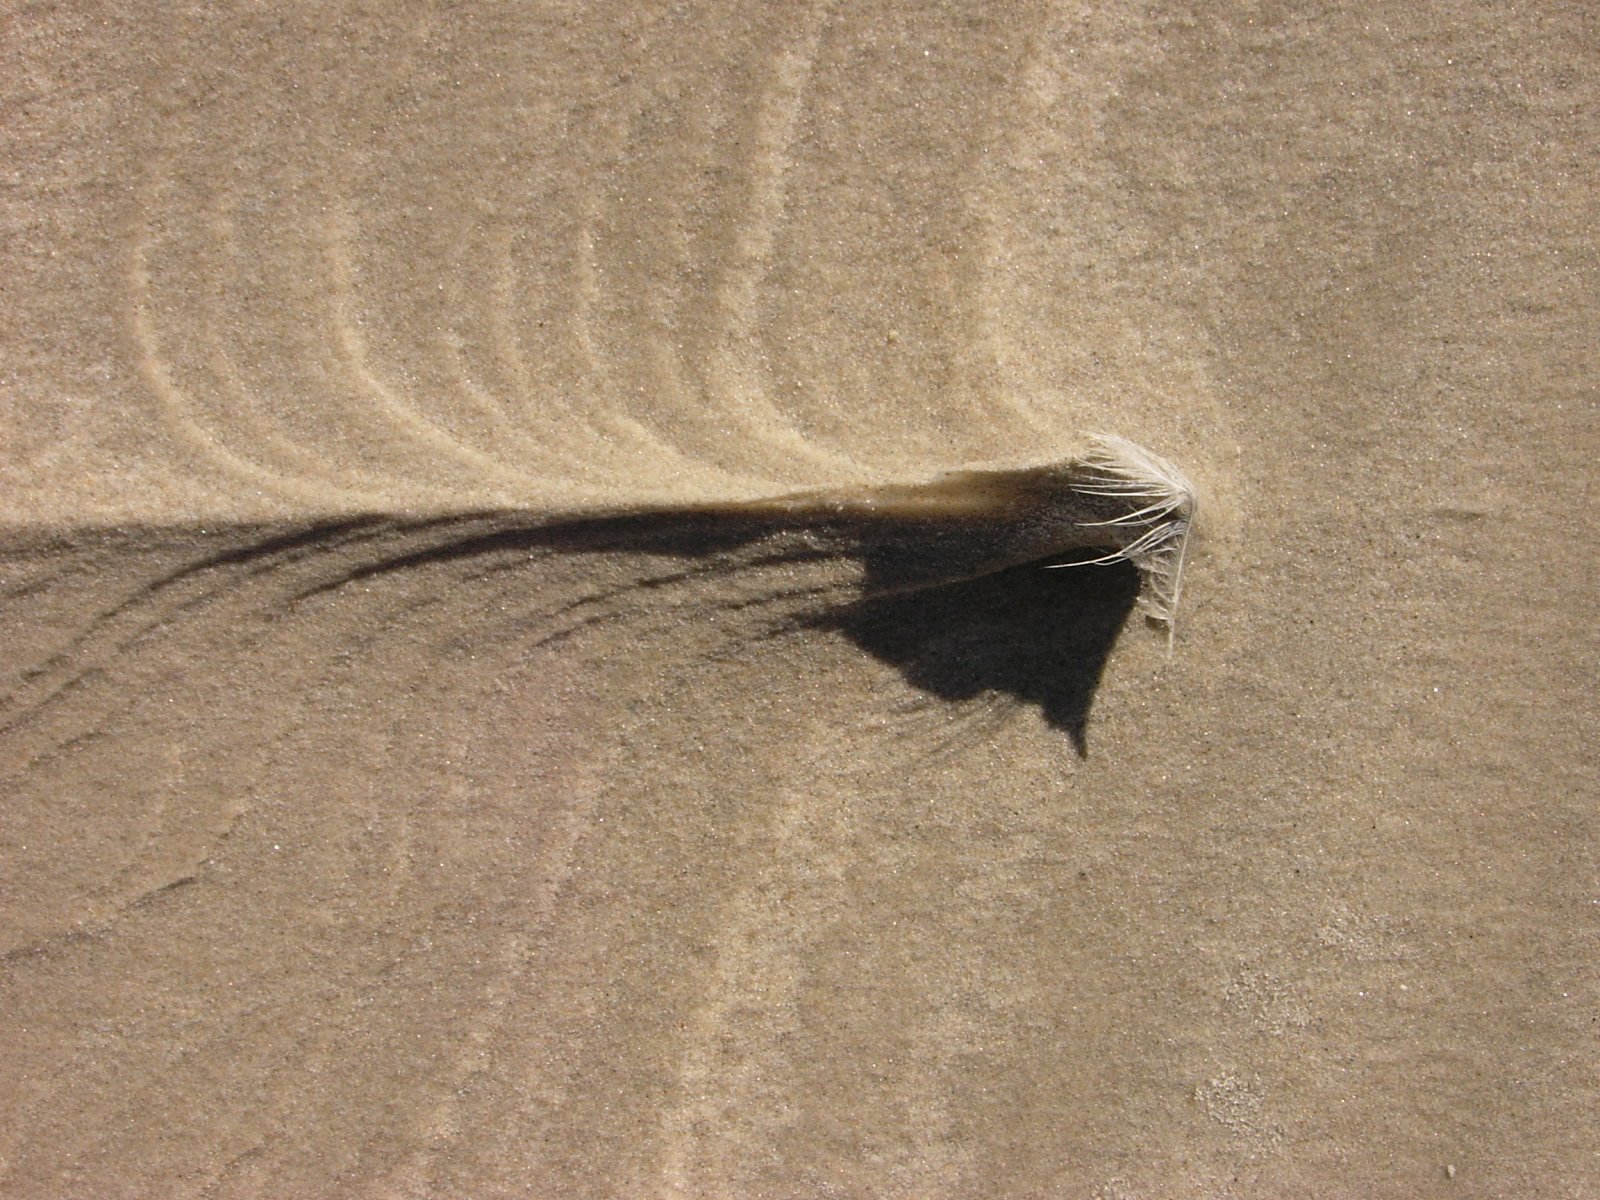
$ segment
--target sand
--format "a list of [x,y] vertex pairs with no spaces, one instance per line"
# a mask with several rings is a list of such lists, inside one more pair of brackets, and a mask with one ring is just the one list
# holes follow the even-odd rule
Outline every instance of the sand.
[[[0,26],[0,622],[0,1193],[9,1196],[1600,1196],[1600,928],[1596,461],[1600,364],[1600,23],[1588,5],[939,5],[12,6]],[[959,470],[1018,471],[1067,460],[1095,431],[1125,436],[1181,464],[1203,494],[1174,640],[1141,619],[1127,565],[1055,571],[985,559],[991,535],[860,504]],[[773,497],[812,496],[802,520],[751,519]]]

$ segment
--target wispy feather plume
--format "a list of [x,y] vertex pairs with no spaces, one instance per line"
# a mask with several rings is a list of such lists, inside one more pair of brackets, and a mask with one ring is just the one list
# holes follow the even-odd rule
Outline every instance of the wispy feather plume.
[[1141,572],[1143,584],[1139,602],[1150,616],[1168,625],[1169,640],[1180,596],[1188,541],[1198,502],[1193,485],[1174,464],[1122,437],[1101,434],[1091,437],[1088,450],[1078,461],[1073,490],[1110,514],[1101,519],[1078,522],[1083,527],[1104,529],[1109,541],[1120,543],[1117,549],[1085,563],[1056,564],[1062,566],[1129,561]]

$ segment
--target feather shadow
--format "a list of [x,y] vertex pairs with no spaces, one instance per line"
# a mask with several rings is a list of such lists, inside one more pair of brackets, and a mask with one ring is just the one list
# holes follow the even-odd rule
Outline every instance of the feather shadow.
[[1141,593],[1141,572],[1128,559],[1106,559],[1105,547],[1087,546],[1024,562],[996,552],[1003,531],[984,522],[937,523],[849,513],[759,515],[744,511],[701,510],[605,516],[530,525],[510,515],[489,515],[412,530],[390,550],[306,589],[301,598],[398,573],[467,560],[517,559],[529,553],[631,553],[702,564],[691,575],[831,559],[855,559],[861,565],[857,585],[822,597],[792,624],[835,631],[902,674],[912,686],[943,701],[963,701],[985,693],[1003,694],[1039,709],[1051,726],[1065,732],[1079,756],[1087,755],[1087,721],[1107,660]]
[[[1053,561],[1024,564],[961,581],[905,589],[895,585],[907,569],[900,551],[866,555],[866,597],[826,620],[868,653],[899,670],[910,684],[945,701],[967,700],[986,692],[1005,694],[1039,708],[1050,725],[1066,733],[1079,757],[1087,756],[1087,724],[1095,693],[1112,649],[1140,593],[1140,572],[1126,560],[1090,566],[1096,552],[1087,548]],[[1082,570],[1046,571],[1043,566],[1082,564]]]

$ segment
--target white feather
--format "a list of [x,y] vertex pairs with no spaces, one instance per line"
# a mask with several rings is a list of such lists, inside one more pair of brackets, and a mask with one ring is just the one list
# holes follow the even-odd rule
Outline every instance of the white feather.
[[1169,637],[1181,592],[1188,540],[1197,507],[1195,489],[1182,472],[1169,461],[1123,438],[1112,435],[1095,435],[1077,465],[1082,477],[1073,488],[1082,495],[1129,503],[1131,510],[1100,520],[1079,523],[1105,529],[1109,540],[1120,543],[1114,551],[1089,561],[1094,564],[1128,560],[1142,573],[1141,604],[1152,617],[1167,624]]

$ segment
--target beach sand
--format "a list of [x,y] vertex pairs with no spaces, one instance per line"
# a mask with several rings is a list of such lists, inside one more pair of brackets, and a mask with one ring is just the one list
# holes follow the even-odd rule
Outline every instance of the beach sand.
[[[1596,722],[1600,297],[1600,20],[1588,5],[1225,5],[863,4],[13,6],[0,30],[0,646],[0,1194],[8,1196],[1600,1196],[1600,722]],[[1069,460],[1096,431],[1129,438],[1182,466],[1202,495],[1174,637],[1142,618],[1127,564],[1049,571],[1005,556],[1006,531],[905,510],[943,472],[1024,470]]]

